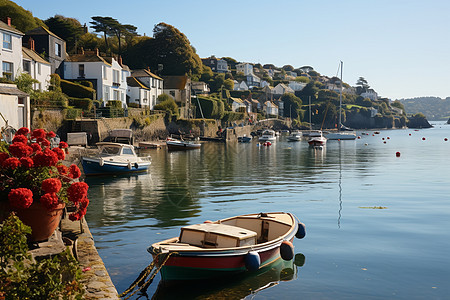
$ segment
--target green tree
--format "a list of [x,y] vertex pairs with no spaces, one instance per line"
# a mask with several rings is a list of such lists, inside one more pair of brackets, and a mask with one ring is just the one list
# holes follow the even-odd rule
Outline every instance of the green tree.
[[233,90],[234,88],[234,81],[231,79],[225,79],[225,80],[223,84],[225,88],[225,89],[229,90]]
[[316,96],[319,90],[315,84],[314,81],[310,81],[301,91],[296,92],[296,96],[297,96],[305,100],[311,97],[311,101],[315,100],[316,98]]
[[289,117],[293,119],[300,119],[300,112],[302,104],[302,100],[298,97],[291,93],[284,93],[286,94],[282,95],[281,99],[284,103],[284,109],[283,114],[284,112],[284,117]]
[[283,70],[288,71],[293,71],[294,69],[294,67],[290,65],[284,65],[282,68]]
[[47,27],[39,18],[34,17],[31,12],[16,4],[15,2],[7,0],[0,0],[0,18],[3,22],[7,17],[10,17],[12,25],[17,29],[25,33],[30,30],[40,26]]
[[225,74],[221,73],[217,74],[216,74],[213,79],[209,81],[211,92],[216,92],[220,90],[223,85],[225,81]]
[[368,84],[367,80],[363,77],[359,77],[358,82],[357,80],[356,84],[360,89],[362,94],[362,92],[367,92],[367,90],[371,87]]
[[210,67],[203,65],[203,67],[202,72],[200,77],[200,81],[207,82],[208,82],[212,79],[214,75]]
[[21,73],[20,75],[16,76],[15,83],[16,84],[18,89],[26,93],[31,94],[33,91],[33,84],[35,83],[39,83],[39,81],[35,79],[33,79],[31,75],[28,73]]
[[111,17],[107,17],[95,16],[90,18],[94,20],[89,23],[92,24],[91,28],[93,28],[95,32],[99,33],[103,33],[104,40],[105,44],[105,52],[107,51],[109,47],[107,38],[112,34],[111,25],[118,21],[117,20]]

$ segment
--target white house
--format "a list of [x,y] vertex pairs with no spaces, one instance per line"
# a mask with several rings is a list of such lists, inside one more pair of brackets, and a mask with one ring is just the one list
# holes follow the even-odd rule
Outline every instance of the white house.
[[0,21],[0,77],[4,77],[12,81],[16,78],[17,75],[21,73],[22,67],[22,38],[24,34],[11,26],[11,19],[7,17],[7,23]]
[[5,118],[9,126],[11,126],[17,130],[22,127],[30,128],[31,125],[30,120],[30,100],[29,95],[17,89],[16,85],[12,84],[8,84],[0,83],[0,113],[4,117],[0,119],[0,127],[4,128],[7,123],[2,119]]
[[156,105],[157,97],[163,93],[163,79],[156,75],[152,73],[148,70],[143,69],[141,70],[136,70],[131,72],[131,76],[127,78],[127,95],[129,99],[129,103],[137,103],[140,107],[147,106],[151,109]]
[[227,61],[223,59],[219,59],[218,61],[217,59],[217,72],[221,73],[225,73],[228,72],[228,65]]
[[173,98],[180,108],[180,116],[184,118],[188,118],[192,114],[191,109],[191,80],[188,76],[184,75],[185,76],[163,76],[164,84],[163,93],[168,95]]
[[290,83],[289,81],[288,87],[292,89],[295,93],[295,91],[299,91],[303,90],[303,88],[308,84],[301,82],[291,81]]
[[248,74],[247,76],[246,74],[247,85],[251,88],[256,87],[260,87],[261,79],[257,76],[253,74]]
[[368,98],[372,100],[376,100],[378,99],[378,95],[373,89],[369,89],[365,92],[361,93],[360,97],[361,96],[365,98]]
[[238,91],[242,91],[249,90],[249,88],[246,83],[246,82],[243,81],[239,83],[239,82],[235,80],[234,82],[234,86],[233,90]]
[[127,79],[130,75],[130,70],[125,64],[123,66],[120,55],[117,59],[114,57],[103,57],[99,55],[98,48],[94,51],[83,51],[79,54],[75,54],[68,57],[64,63],[64,78],[70,80],[86,80],[92,82],[97,93],[97,99],[102,100],[105,105],[110,100],[121,100],[123,107],[126,107]]
[[245,76],[252,75],[253,73],[253,65],[249,63],[241,63],[236,65],[236,69],[238,73],[240,72],[244,74]]
[[246,106],[243,101],[244,100],[238,99],[240,98],[235,98],[231,97],[231,98],[233,101],[231,107],[232,105],[232,111],[235,112],[239,111],[241,109],[239,108],[244,108],[246,111]]
[[278,115],[278,106],[274,104],[274,103],[270,101],[266,101],[264,104],[264,109],[267,115]]
[[207,95],[210,93],[210,89],[207,83],[199,81],[200,82],[193,82],[191,83],[192,91],[193,91],[195,95]]
[[34,45],[31,41],[31,49],[22,46],[23,62],[23,72],[29,73],[31,77],[39,82],[33,84],[33,90],[48,90],[50,80],[51,70],[51,64],[40,56],[34,50]]
[[272,94],[277,95],[282,95],[286,93],[294,93],[294,90],[288,86],[282,83],[280,83],[272,89]]

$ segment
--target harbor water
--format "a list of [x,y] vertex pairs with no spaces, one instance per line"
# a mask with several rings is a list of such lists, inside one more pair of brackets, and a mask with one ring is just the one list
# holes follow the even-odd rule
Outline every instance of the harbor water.
[[329,141],[322,150],[310,148],[306,141],[289,142],[282,135],[269,147],[260,146],[256,141],[241,144],[204,143],[201,149],[184,152],[169,152],[163,149],[142,151],[141,156],[150,155],[153,160],[149,172],[138,175],[88,178],[90,204],[86,218],[95,240],[96,246],[119,293],[124,291],[151,261],[151,256],[146,250],[152,243],[178,235],[181,226],[243,214],[276,211],[292,212],[306,225],[307,233],[303,240],[294,240],[296,262],[279,261],[269,268],[248,275],[205,283],[199,282],[176,288],[167,288],[159,284],[159,274],[147,290],[147,295],[137,294],[142,299],[316,299],[448,299],[450,290],[450,170],[450,126],[441,122],[433,122],[434,129],[406,130],[358,131],[360,138],[353,141]]

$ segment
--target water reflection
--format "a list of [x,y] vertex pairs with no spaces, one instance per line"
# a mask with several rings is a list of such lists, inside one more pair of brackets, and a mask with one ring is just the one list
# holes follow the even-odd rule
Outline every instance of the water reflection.
[[[277,285],[283,282],[297,279],[298,268],[303,266],[305,262],[305,256],[299,252],[292,261],[285,261],[280,258],[272,264],[253,273],[244,274],[230,278],[224,278],[206,282],[205,281],[191,282],[184,284],[179,284],[175,286],[171,285],[168,286],[163,283],[160,283],[155,293],[151,299],[210,299],[251,299],[259,292]],[[143,294],[140,298],[147,298],[147,295]]]

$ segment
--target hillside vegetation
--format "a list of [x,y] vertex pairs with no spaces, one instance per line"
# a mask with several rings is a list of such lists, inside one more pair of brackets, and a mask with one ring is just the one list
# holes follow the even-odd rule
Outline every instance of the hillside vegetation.
[[450,97],[445,98],[447,99],[442,99],[438,97],[417,97],[419,98],[405,99],[401,99],[399,100],[404,106],[407,114],[410,115],[420,113],[424,114],[428,120],[448,120],[450,117]]

